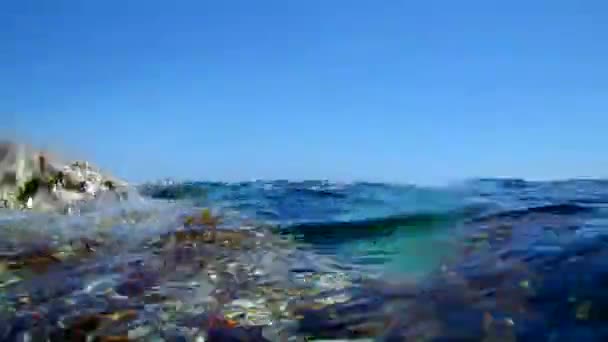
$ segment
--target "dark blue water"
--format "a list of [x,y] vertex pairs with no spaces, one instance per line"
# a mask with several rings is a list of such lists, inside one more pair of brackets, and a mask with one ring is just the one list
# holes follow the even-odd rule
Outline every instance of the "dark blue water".
[[320,181],[309,181],[299,182],[277,181],[267,182],[260,181],[240,183],[217,183],[195,182],[164,186],[145,185],[140,188],[143,194],[155,198],[189,200],[195,205],[228,208],[236,210],[243,216],[247,216],[275,224],[287,225],[299,223],[361,220],[373,218],[381,218],[397,214],[425,212],[433,213],[446,211],[461,205],[462,195],[458,190],[421,188],[406,186],[366,183],[339,184]]

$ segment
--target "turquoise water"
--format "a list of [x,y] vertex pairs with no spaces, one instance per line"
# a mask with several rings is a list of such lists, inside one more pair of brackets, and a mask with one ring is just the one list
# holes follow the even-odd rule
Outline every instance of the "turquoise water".
[[319,253],[335,256],[346,264],[354,263],[367,271],[380,274],[397,272],[420,276],[436,269],[440,262],[453,248],[451,244],[458,225],[463,218],[466,210],[476,210],[471,196],[463,188],[426,188],[366,183],[342,184],[309,181],[311,182],[261,182],[234,184],[193,183],[159,187],[148,186],[143,188],[143,193],[157,198],[178,199],[199,206],[210,206],[238,212],[240,217],[245,217],[280,227],[282,232],[296,235],[302,241],[312,244]]

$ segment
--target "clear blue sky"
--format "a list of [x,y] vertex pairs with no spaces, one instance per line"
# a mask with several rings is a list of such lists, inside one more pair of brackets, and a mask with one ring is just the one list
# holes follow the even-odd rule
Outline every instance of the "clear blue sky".
[[0,126],[5,135],[15,131],[39,144],[60,143],[94,159],[98,164],[134,181],[167,176],[217,180],[247,180],[253,178],[324,178],[338,180],[358,179],[432,183],[478,176],[508,176],[538,178],[608,176],[608,1],[592,1],[465,1],[250,0],[234,1],[123,1],[11,0],[2,2],[0,13]]

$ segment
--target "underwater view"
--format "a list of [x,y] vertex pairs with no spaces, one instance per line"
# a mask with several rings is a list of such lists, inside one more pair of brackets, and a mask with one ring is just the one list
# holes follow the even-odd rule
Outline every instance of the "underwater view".
[[138,185],[120,202],[89,201],[69,215],[5,209],[0,210],[0,340],[7,341],[383,341],[602,341],[608,338],[605,322],[608,305],[603,290],[608,281],[608,235],[608,182],[597,180],[573,180],[558,182],[531,182],[515,179],[483,179],[437,188],[371,183],[334,183],[322,181],[260,181],[237,183],[161,182]]

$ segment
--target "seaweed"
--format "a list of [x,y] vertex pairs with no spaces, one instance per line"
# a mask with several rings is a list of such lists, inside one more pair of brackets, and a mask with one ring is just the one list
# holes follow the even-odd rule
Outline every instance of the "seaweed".
[[115,186],[113,182],[109,180],[108,180],[103,183],[105,187],[109,190],[114,190],[115,188]]
[[41,182],[39,178],[33,178],[28,181],[20,188],[19,189],[17,195],[17,200],[22,203],[23,203],[27,202],[30,197],[34,197],[34,196],[37,192],[38,191],[41,184]]

